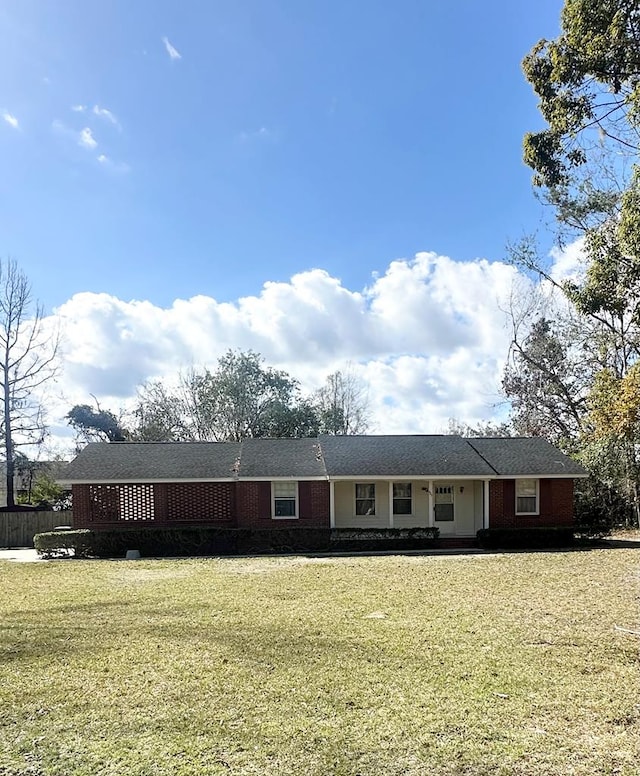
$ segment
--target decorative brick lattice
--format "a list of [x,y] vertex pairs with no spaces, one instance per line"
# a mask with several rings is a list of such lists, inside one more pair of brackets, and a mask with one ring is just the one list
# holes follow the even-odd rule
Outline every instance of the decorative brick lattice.
[[126,521],[146,521],[153,520],[155,516],[154,509],[154,490],[153,485],[148,485],[128,484],[119,486],[120,494],[120,519]]
[[89,497],[87,522],[105,523],[116,522],[119,518],[119,487],[108,485],[89,485]]
[[172,483],[167,485],[167,517],[169,521],[230,521],[234,519],[233,488],[232,483]]

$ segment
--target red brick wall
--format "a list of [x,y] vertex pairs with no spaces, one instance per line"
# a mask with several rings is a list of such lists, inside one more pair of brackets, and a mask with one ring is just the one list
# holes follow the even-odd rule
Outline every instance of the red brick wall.
[[330,523],[330,490],[328,482],[320,481],[299,481],[300,524],[307,526],[322,527],[329,527]]
[[520,527],[572,525],[573,521],[573,494],[574,484],[573,479],[541,479],[539,483],[539,515],[524,516],[515,514],[515,480],[494,480],[490,482],[489,501],[490,516],[489,521],[489,527],[496,528],[506,527],[511,528]]
[[[74,512],[74,526],[79,527],[107,527],[124,524],[169,525],[209,524],[235,526],[235,482],[222,483],[156,483],[149,485],[132,486],[127,484],[103,486],[89,485],[72,485]],[[146,496],[144,504],[140,495]]]
[[271,491],[269,482],[236,482],[236,518],[238,527],[251,527],[260,528],[268,527],[271,523]]
[[328,527],[330,522],[329,509],[329,486],[327,482],[321,481],[299,481],[298,486],[298,504],[299,518],[273,520],[272,515],[271,482],[244,482],[240,481],[236,485],[237,523],[238,527],[270,528],[301,527],[305,526],[322,527]]
[[[120,491],[125,492],[125,501],[129,504],[138,503],[131,496],[141,490],[124,484],[107,486],[73,485],[74,526],[79,527],[111,527],[125,524],[170,525],[210,524],[237,527],[271,528],[303,526],[328,527],[330,522],[329,483],[322,481],[300,481],[299,486],[299,519],[272,519],[271,482],[203,483],[157,483],[145,486],[145,494],[152,497],[153,519],[122,519]],[[131,507],[130,514],[135,514],[135,507]]]

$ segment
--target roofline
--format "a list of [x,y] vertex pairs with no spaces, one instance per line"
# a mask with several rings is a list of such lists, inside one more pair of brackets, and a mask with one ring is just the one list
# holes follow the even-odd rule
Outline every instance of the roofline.
[[362,474],[328,476],[329,481],[351,481],[358,478],[362,479],[365,478],[379,480],[399,481],[402,480],[441,480],[446,479],[450,480],[454,479],[459,480],[475,480],[496,479],[496,474],[489,475],[477,474],[473,475],[435,474],[399,474],[397,475],[364,473]]
[[327,475],[312,475],[308,476],[300,475],[289,475],[287,476],[236,477],[222,477],[216,478],[206,477],[192,478],[194,477],[153,478],[121,479],[85,479],[79,480],[75,479],[71,480],[61,479],[56,480],[58,484],[63,485],[124,484],[150,484],[157,483],[164,484],[190,482],[200,483],[207,482],[253,482],[288,481],[292,480],[301,481],[327,481]]
[[332,481],[337,482],[361,480],[403,481],[424,480],[453,480],[460,481],[527,479],[579,479],[587,478],[589,474],[553,474],[527,473],[499,475],[493,474],[459,475],[449,474],[379,475],[378,474],[361,474],[330,476],[320,475],[307,476],[301,475],[248,477],[190,478],[175,477],[171,478],[106,479],[56,480],[59,485],[103,485],[139,484],[204,483],[246,482],[297,481]]
[[207,477],[191,478],[172,477],[174,478],[142,478],[132,479],[128,478],[108,479],[83,479],[79,480],[75,479],[70,480],[62,479],[55,480],[59,485],[93,485],[106,484],[110,485],[129,484],[143,484],[189,482],[199,483],[208,482],[235,482],[237,478],[233,477],[205,478]]
[[589,477],[589,473],[573,473],[551,474],[539,473],[535,474],[531,473],[526,474],[524,473],[519,473],[517,474],[503,474],[497,475],[494,479],[504,480],[505,479],[566,479],[585,478]]

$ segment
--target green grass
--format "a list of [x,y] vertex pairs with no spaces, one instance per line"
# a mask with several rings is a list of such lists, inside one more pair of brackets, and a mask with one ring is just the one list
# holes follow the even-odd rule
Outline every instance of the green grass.
[[639,628],[640,550],[622,549],[582,552],[443,557],[305,558],[109,562],[65,561],[42,564],[0,563],[0,775],[143,776],[207,774],[361,774],[523,774],[636,774],[640,752],[639,640],[613,627]]

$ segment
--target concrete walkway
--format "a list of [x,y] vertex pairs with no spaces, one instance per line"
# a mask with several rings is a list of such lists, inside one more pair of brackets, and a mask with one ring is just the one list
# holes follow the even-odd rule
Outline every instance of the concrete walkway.
[[38,555],[36,550],[31,548],[14,548],[12,549],[0,549],[0,561],[4,560],[16,562],[44,562]]

